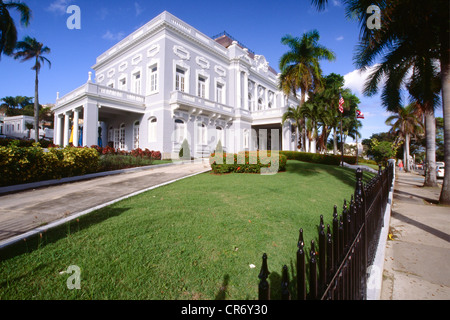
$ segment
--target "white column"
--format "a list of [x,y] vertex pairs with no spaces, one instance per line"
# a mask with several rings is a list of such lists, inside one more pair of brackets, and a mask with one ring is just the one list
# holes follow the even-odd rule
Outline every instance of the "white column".
[[269,105],[268,96],[268,90],[269,89],[265,88],[264,97],[264,109],[268,109],[268,103]]
[[237,71],[236,88],[236,98],[237,96],[236,103],[236,109],[242,108],[241,107],[241,72],[238,66]]
[[89,102],[84,105],[84,113],[83,136],[83,146],[87,146],[89,147],[93,145],[98,145],[98,108],[96,103]]
[[56,125],[56,129],[55,144],[61,146],[62,146],[62,141],[63,123],[63,117],[59,114],[55,116],[57,119]]
[[73,112],[74,113],[73,120],[73,144],[76,148],[79,144],[79,131],[78,127],[79,117],[79,111],[78,109],[74,109]]
[[243,109],[249,110],[248,92],[248,73],[246,72],[244,72],[244,104]]
[[64,115],[64,125],[63,138],[64,136],[63,145],[64,147],[68,146],[69,142],[69,134],[70,130],[69,126],[70,126],[69,118],[69,114],[66,112]]

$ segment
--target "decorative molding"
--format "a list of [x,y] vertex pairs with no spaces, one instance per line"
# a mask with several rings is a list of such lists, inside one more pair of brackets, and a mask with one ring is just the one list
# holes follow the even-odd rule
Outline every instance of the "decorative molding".
[[139,54],[133,57],[131,63],[133,64],[131,65],[136,65],[142,61],[142,54]]
[[204,69],[208,69],[210,68],[210,64],[208,60],[207,60],[203,57],[197,56],[196,58],[196,62],[198,65]]
[[147,51],[147,57],[154,57],[158,52],[159,54],[160,49],[160,45],[158,44],[154,44],[156,45],[152,45]]
[[186,49],[181,46],[175,45],[173,48],[173,52],[179,57],[184,60],[190,60],[190,54]]
[[226,77],[226,70],[220,66],[216,65],[214,68],[215,72],[221,76],[222,77]]
[[120,70],[118,71],[123,71],[127,69],[128,65],[128,62],[124,61],[126,62],[121,63],[118,68]]

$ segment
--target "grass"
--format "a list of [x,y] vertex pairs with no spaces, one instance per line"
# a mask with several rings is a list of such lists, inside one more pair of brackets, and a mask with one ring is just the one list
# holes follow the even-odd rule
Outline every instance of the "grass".
[[[216,175],[207,173],[188,178],[150,191],[99,210],[70,223],[23,242],[0,252],[0,299],[154,299],[158,300],[211,299],[257,299],[258,276],[263,252],[267,253],[270,273],[269,281],[275,283],[280,277],[282,265],[287,264],[291,271],[294,262],[299,228],[303,228],[306,242],[316,237],[320,214],[324,214],[325,224],[331,222],[334,203],[341,208],[344,197],[349,199],[354,190],[355,178],[354,171],[340,167],[288,161],[287,171],[271,176],[252,174],[238,174]],[[69,275],[62,272],[72,265],[78,265],[81,270],[81,290],[69,290],[66,285]]]

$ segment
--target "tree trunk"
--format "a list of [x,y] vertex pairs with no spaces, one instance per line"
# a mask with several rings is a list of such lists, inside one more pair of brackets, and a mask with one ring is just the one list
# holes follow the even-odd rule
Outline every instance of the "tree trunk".
[[425,177],[424,186],[429,187],[437,187],[436,166],[436,144],[435,140],[436,132],[436,128],[434,111],[425,111],[425,120],[426,142],[426,175]]
[[409,134],[406,134],[405,137],[405,144],[403,150],[404,148],[404,166],[405,172],[409,172],[410,170],[409,156],[410,154],[409,150],[410,138]]
[[444,125],[444,151],[445,173],[441,192],[439,200],[441,204],[450,205],[450,56],[448,44],[448,40],[446,37],[445,40],[448,46],[443,49],[447,51],[445,51],[441,60],[441,74],[442,96],[442,102]]
[[337,153],[337,130],[335,126],[333,129],[333,154],[336,155]]
[[36,68],[35,90],[34,110],[34,117],[35,137],[35,142],[39,142],[39,107],[38,88],[38,68]]

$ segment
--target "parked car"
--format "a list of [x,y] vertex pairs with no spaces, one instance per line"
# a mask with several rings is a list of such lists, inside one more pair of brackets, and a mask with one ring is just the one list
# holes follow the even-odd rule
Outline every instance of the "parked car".
[[444,165],[437,165],[436,168],[436,174],[438,178],[443,178],[444,176],[445,171],[444,169]]

